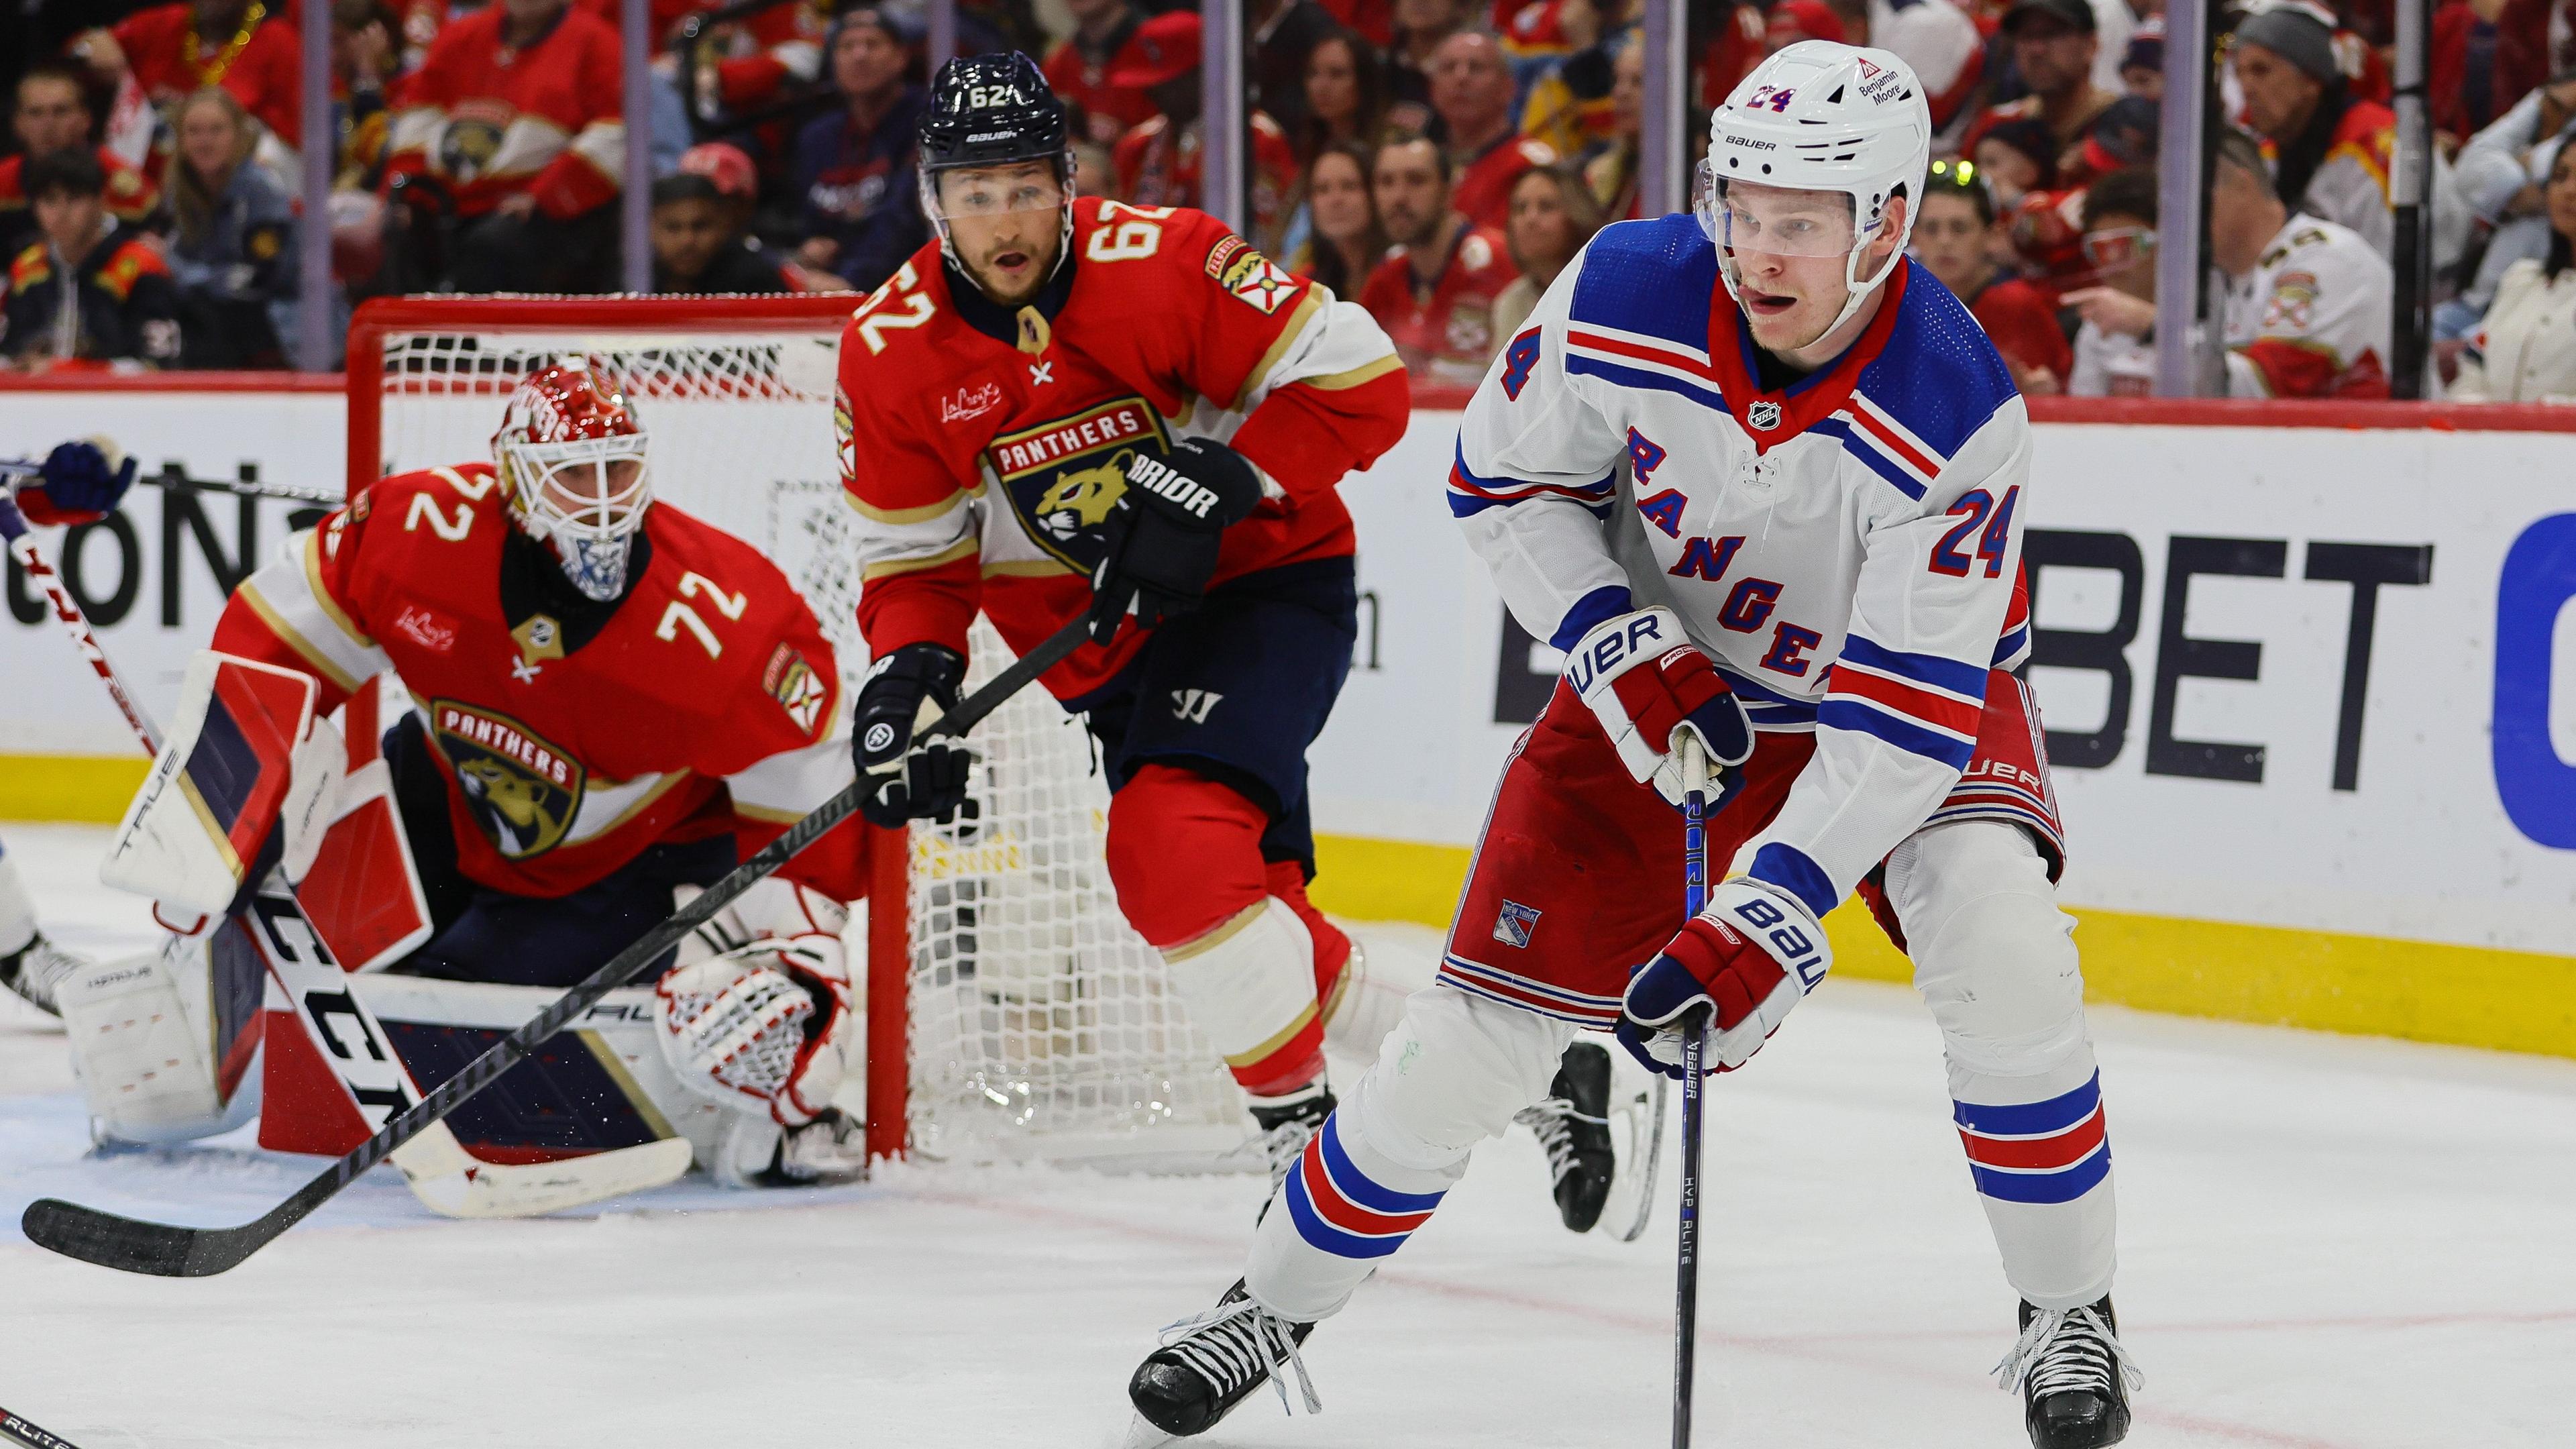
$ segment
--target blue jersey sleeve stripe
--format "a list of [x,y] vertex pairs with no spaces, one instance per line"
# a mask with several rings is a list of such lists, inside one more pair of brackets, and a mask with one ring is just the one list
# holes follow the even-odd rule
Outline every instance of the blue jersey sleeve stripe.
[[1987,667],[1925,653],[1895,650],[1879,644],[1856,632],[1847,636],[1839,655],[1862,667],[1980,701],[1985,697],[1989,674]]
[[1788,891],[1804,905],[1812,915],[1820,920],[1839,903],[1833,884],[1823,869],[1807,854],[1790,845],[1774,842],[1765,845],[1759,850],[1746,873],[1752,878]]
[[1942,763],[1955,771],[1964,771],[1974,755],[1974,744],[1902,720],[1850,699],[1835,697],[1820,706],[1815,719],[1819,727],[1869,735],[1900,750]]
[[1634,611],[1633,597],[1625,585],[1605,585],[1586,594],[1567,611],[1548,640],[1551,647],[1568,652],[1590,630],[1608,619]]
[[2003,1137],[2041,1136],[2064,1131],[2089,1118],[2100,1105],[2099,1070],[2084,1084],[2059,1096],[2034,1103],[1999,1106],[1954,1102],[1954,1120],[1958,1126],[1983,1135]]

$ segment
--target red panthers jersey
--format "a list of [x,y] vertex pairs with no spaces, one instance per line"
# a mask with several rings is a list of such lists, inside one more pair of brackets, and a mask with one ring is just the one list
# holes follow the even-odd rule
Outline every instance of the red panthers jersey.
[[389,175],[435,173],[453,189],[460,215],[482,216],[508,195],[526,190],[549,216],[564,220],[612,199],[620,188],[624,162],[621,43],[617,30],[582,8],[566,9],[543,35],[522,49],[503,44],[506,9],[497,4],[452,22],[439,36],[423,66],[404,82],[392,127]]
[[300,147],[301,45],[291,4],[259,6],[244,15],[245,26],[229,40],[209,41],[197,35],[193,7],[185,2],[142,9],[117,22],[111,31],[139,87],[156,103],[172,103],[204,86],[220,85],[290,148]]
[[[979,606],[1014,649],[1025,652],[1087,606],[1105,521],[1124,490],[1125,456],[1140,449],[1160,455],[1184,435],[1226,441],[1260,469],[1268,498],[1225,536],[1215,579],[1354,550],[1353,526],[1335,485],[1397,441],[1408,421],[1409,389],[1390,342],[1364,310],[1287,273],[1203,212],[1078,198],[1069,257],[1033,304],[1006,311],[946,267],[934,241],[860,307],[841,339],[839,425],[844,489],[862,518],[860,627],[875,653],[926,640],[962,650]],[[1075,698],[1108,680],[1133,653],[1141,636],[1131,621],[1107,647],[1088,644],[1044,679],[1059,698]]]
[[[300,670],[320,681],[320,707],[333,708],[366,679],[392,667],[413,696],[446,782],[461,872],[479,884],[520,896],[559,897],[605,877],[657,842],[698,840],[730,830],[747,855],[853,780],[847,740],[834,738],[840,703],[835,657],[810,611],[775,566],[745,543],[662,502],[651,506],[638,542],[634,585],[604,620],[550,609],[514,568],[556,568],[551,555],[510,557],[534,546],[510,524],[492,465],[476,463],[399,475],[378,482],[236,590],[217,625],[214,649]],[[781,873],[845,901],[864,894],[861,833],[847,825],[802,853]]]

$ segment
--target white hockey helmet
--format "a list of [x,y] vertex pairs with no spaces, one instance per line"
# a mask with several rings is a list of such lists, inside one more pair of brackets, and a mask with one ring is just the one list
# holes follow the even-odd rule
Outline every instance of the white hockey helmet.
[[[1738,279],[1731,252],[1743,239],[1729,234],[1740,222],[1725,204],[1726,187],[1738,181],[1782,188],[1838,192],[1851,198],[1853,230],[1844,255],[1850,296],[1828,332],[1851,317],[1902,257],[1923,195],[1933,130],[1927,101],[1913,68],[1890,51],[1808,39],[1772,54],[1712,114],[1708,157],[1698,167],[1694,204],[1702,227],[1719,250],[1722,274],[1732,296]],[[1880,237],[1890,199],[1901,193],[1909,199],[1894,251],[1873,276],[1858,275],[1866,248]]]

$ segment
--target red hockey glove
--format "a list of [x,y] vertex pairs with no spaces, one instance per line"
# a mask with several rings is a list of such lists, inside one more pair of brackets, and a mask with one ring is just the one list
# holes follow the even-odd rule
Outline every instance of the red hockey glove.
[[1597,717],[1633,780],[1653,787],[1675,806],[1683,804],[1684,786],[1680,764],[1670,751],[1675,730],[1686,729],[1698,737],[1714,766],[1741,766],[1753,752],[1753,735],[1745,710],[1704,653],[1688,639],[1675,612],[1661,606],[1613,617],[1589,630],[1569,653],[1566,676]]
[[1650,1070],[1678,1078],[1683,1057],[1679,1021],[1695,1007],[1710,1007],[1714,1030],[1703,1058],[1709,1071],[1730,1071],[1751,1059],[1801,997],[1823,979],[1831,963],[1830,944],[1816,919],[1795,898],[1742,876],[1716,886],[1703,913],[1688,920],[1664,950],[1632,976],[1624,997],[1618,1039]]

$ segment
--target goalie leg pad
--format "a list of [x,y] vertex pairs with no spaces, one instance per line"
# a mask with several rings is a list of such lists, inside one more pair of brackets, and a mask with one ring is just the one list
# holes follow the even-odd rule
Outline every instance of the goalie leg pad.
[[246,903],[246,889],[275,861],[292,882],[309,870],[334,806],[345,753],[335,729],[317,717],[317,682],[298,672],[204,649],[191,658],[171,734],[122,820],[99,876],[104,884],[167,904],[169,919],[228,913]]
[[261,1040],[259,957],[233,921],[204,933],[168,939],[157,952],[90,966],[63,980],[58,999],[93,1128],[101,1138],[136,1143],[172,1143],[221,1134],[249,1121],[259,1104],[258,1078],[250,1071]]
[[1443,986],[1411,997],[1402,1024],[1387,1037],[1377,1060],[1309,1143],[1258,1227],[1245,1278],[1251,1296],[1292,1320],[1309,1323],[1338,1311],[1361,1282],[1427,1220],[1447,1190],[1461,1178],[1475,1145],[1510,1128],[1516,1112],[1547,1095],[1573,1027]]
[[2080,968],[2069,919],[2056,905],[2046,860],[2022,827],[1991,819],[1930,826],[1907,840],[1887,860],[1887,897],[1911,945],[1917,982],[1943,1032],[1956,1123],[2011,1285],[2043,1309],[2090,1305],[2110,1290],[2114,1266],[2115,1213],[2110,1151],[2096,1066],[2084,1025]]

